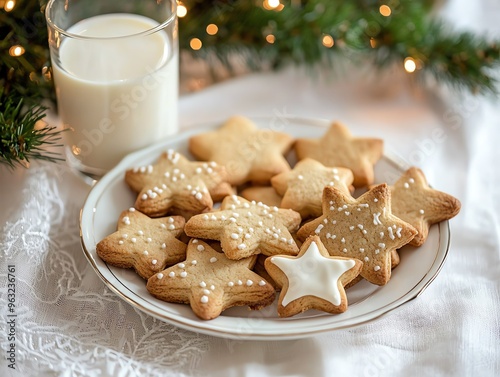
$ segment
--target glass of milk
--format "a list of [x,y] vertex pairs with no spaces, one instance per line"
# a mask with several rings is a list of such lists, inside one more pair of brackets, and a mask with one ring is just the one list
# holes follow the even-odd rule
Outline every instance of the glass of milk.
[[58,104],[58,110],[66,139],[66,156],[71,166],[88,175],[100,176],[117,164],[128,153],[162,140],[178,131],[177,107],[178,93],[178,35],[175,0],[49,0],[46,10],[52,66]]

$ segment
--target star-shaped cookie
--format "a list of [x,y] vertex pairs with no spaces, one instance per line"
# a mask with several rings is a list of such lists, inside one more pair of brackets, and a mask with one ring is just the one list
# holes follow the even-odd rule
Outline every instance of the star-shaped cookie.
[[126,182],[138,195],[134,206],[142,212],[153,217],[165,215],[173,208],[199,213],[212,209],[213,203],[232,193],[232,189],[227,180],[227,173],[224,167],[214,162],[193,162],[188,160],[180,154],[171,149],[162,154],[157,163],[153,165],[143,166],[127,170],[125,177]]
[[290,166],[283,156],[291,147],[293,140],[289,135],[269,129],[260,129],[248,119],[240,116],[236,116],[227,120],[221,127],[214,131],[199,134],[190,138],[189,143],[190,152],[200,160],[212,160],[225,165],[229,174],[229,182],[235,186],[250,181],[260,184],[267,184],[271,177],[282,172],[290,170]]
[[357,187],[361,187],[369,185],[374,182],[374,174],[373,165],[381,158],[383,151],[383,140],[372,138],[361,138],[353,137],[347,127],[338,122],[334,122],[329,128],[327,132],[319,139],[297,139],[294,147],[300,161],[307,157],[313,158],[327,166],[344,167],[349,168],[354,174],[353,186]]
[[459,200],[450,195],[440,191],[432,189],[428,184],[424,173],[419,169],[415,167],[410,167],[398,180],[394,185],[390,187],[392,195],[392,213],[412,225],[418,230],[418,234],[414,237],[410,244],[414,246],[421,246],[427,238],[429,231],[430,225],[446,220],[451,219],[459,213],[461,206]]
[[106,237],[96,245],[96,252],[107,264],[122,268],[133,268],[142,278],[147,279],[155,273],[181,260],[185,257],[186,244],[176,239],[181,235],[185,221],[181,216],[175,216],[152,219],[133,208],[120,213],[117,227],[117,231]]
[[230,307],[247,305],[254,309],[259,309],[272,303],[275,296],[275,290],[269,283],[250,269],[255,262],[255,257],[246,258],[238,261],[230,260],[222,253],[217,252],[207,244],[194,238],[188,245],[186,259],[182,262],[175,265],[153,276],[148,280],[147,289],[156,298],[169,302],[190,304],[193,311],[200,319],[208,320],[218,317],[222,311]]
[[326,186],[336,187],[350,196],[353,179],[353,174],[351,170],[346,168],[326,167],[319,162],[310,158],[305,158],[297,163],[292,170],[275,176],[271,179],[271,183],[278,194],[283,196],[280,207],[292,209],[300,213],[302,218],[319,217],[322,213],[322,198],[323,188]]
[[288,209],[280,209],[268,206],[259,202],[251,202],[235,195],[224,198],[220,211],[197,215],[191,218],[185,225],[185,233],[191,237],[219,240],[223,251],[229,259],[237,260],[261,253],[268,256],[278,254],[297,255],[298,248],[290,233],[299,227],[301,220],[300,215],[295,211]]
[[298,233],[299,239],[304,239],[311,235],[317,234],[329,253],[334,256],[341,256],[360,259],[364,263],[360,275],[373,284],[382,285],[386,284],[390,279],[392,266],[391,255],[398,249],[409,242],[418,233],[414,228],[391,213],[391,201],[390,190],[386,183],[374,187],[356,199],[333,187],[325,187],[323,194],[323,215],[303,226]]
[[273,187],[269,186],[251,186],[242,190],[239,194],[242,197],[250,201],[261,202],[269,206],[274,206],[281,207],[282,196],[279,195]]
[[276,256],[268,257],[265,262],[266,269],[275,282],[282,287],[278,303],[278,313],[280,317],[289,317],[310,309],[314,309],[332,313],[340,313],[346,311],[348,305],[344,287],[358,275],[362,267],[362,262],[356,259],[330,256],[318,236],[311,236],[304,242],[299,253],[296,257],[286,256]]

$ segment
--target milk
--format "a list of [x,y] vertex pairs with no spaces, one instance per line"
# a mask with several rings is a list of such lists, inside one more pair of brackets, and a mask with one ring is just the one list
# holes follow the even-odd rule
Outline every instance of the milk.
[[109,170],[126,154],[155,142],[177,131],[178,65],[178,46],[173,46],[164,31],[124,38],[116,38],[143,32],[157,26],[157,22],[142,16],[127,14],[109,14],[89,18],[79,22],[71,27],[67,32],[87,37],[99,37],[92,40],[67,38],[62,41],[59,51],[59,59],[53,56],[53,69],[59,112],[64,128],[71,128],[66,133],[68,147],[72,154],[87,167],[105,170]]

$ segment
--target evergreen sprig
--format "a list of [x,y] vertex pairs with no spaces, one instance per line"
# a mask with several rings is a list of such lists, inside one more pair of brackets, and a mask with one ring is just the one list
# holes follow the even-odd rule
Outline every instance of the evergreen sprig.
[[[47,148],[60,146],[61,131],[40,121],[45,117],[47,108],[39,104],[45,99],[54,100],[55,98],[49,67],[49,54],[47,40],[47,31],[42,6],[47,0],[17,0],[12,10],[7,11],[4,6],[0,11],[0,164],[5,164],[12,168],[16,166],[28,166],[31,160],[43,160],[54,162],[63,160],[56,151]],[[15,45],[24,49],[23,53],[18,56],[11,54],[12,49]]]
[[[245,57],[249,68],[258,67],[265,63],[275,68],[291,62],[299,64],[313,65],[319,62],[328,62],[334,69],[337,56],[342,56],[352,61],[372,62],[379,67],[387,67],[397,63],[403,66],[405,59],[412,58],[416,64],[416,74],[422,77],[431,76],[441,83],[452,85],[455,89],[485,94],[497,92],[496,81],[490,69],[500,66],[500,52],[499,43],[467,32],[455,32],[442,20],[431,15],[435,1],[425,0],[302,0],[282,0],[283,7],[279,10],[264,9],[262,1],[232,0],[205,1],[201,0],[184,0],[188,11],[185,17],[180,19],[181,47],[192,52],[195,56],[207,59],[215,56],[230,69],[231,57],[236,53]],[[199,38],[204,46],[194,52],[189,45],[192,38]],[[220,30],[214,35],[208,35],[205,28],[210,24],[216,24]],[[334,45],[326,48],[321,41],[325,35],[332,37]],[[383,4],[390,8],[390,16],[382,15],[380,8]],[[270,34],[274,39],[271,43],[265,39]]]
[[0,96],[0,163],[5,164],[13,168],[17,165],[28,167],[31,159],[44,160],[52,162],[62,161],[57,152],[47,150],[47,146],[56,147],[60,147],[61,131],[53,127],[46,124],[39,127],[38,122],[44,120],[46,108],[42,106],[32,106],[25,110],[23,108],[23,98],[16,103],[10,98],[3,100]]

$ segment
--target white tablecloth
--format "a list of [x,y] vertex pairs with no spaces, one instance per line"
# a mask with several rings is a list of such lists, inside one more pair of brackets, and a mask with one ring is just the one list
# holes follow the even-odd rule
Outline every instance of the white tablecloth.
[[[185,331],[157,320],[133,308],[114,295],[98,278],[85,259],[79,242],[78,215],[89,188],[62,165],[35,163],[29,170],[0,168],[0,296],[1,300],[0,375],[25,376],[207,376],[391,376],[395,375],[500,376],[500,177],[498,166],[500,159],[500,116],[497,99],[466,96],[461,98],[437,89],[426,91],[411,85],[398,70],[378,76],[361,69],[332,77],[321,74],[315,76],[293,69],[275,73],[258,73],[231,80],[182,97],[180,101],[180,119],[183,127],[226,118],[235,114],[251,116],[296,116],[342,120],[355,134],[377,136],[385,139],[387,147],[400,156],[400,162],[421,167],[434,187],[458,197],[462,203],[462,212],[451,221],[452,241],[448,259],[441,273],[420,298],[412,301],[399,310],[361,327],[327,333],[300,340],[263,342],[221,339]],[[492,1],[472,2],[455,1],[445,5],[444,13],[461,25],[488,32],[500,38],[498,18],[500,7]],[[7,313],[7,265],[15,265],[16,287],[16,371],[9,368],[9,327]]]

